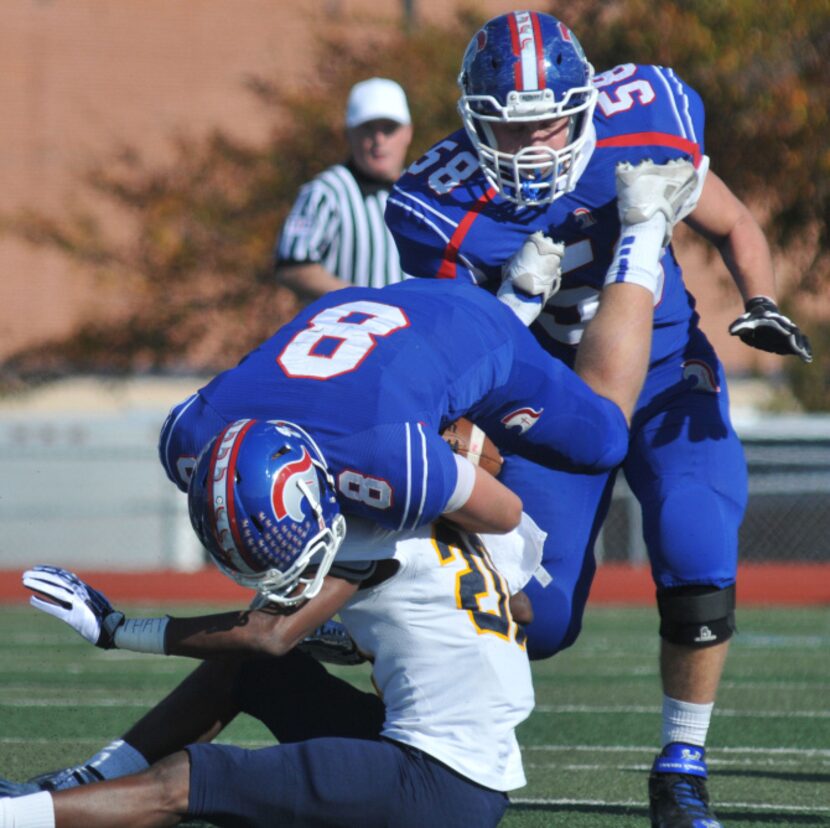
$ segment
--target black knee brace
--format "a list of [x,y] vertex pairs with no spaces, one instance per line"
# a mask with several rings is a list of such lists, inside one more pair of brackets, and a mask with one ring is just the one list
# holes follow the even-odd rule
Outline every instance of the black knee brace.
[[670,643],[697,648],[703,648],[726,642],[735,631],[735,585],[720,589],[710,586],[695,586],[657,589],[657,601],[661,619],[660,636]]

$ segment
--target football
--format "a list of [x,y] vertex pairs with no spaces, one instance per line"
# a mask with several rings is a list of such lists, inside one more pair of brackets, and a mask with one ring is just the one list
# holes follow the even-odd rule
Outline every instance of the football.
[[450,424],[442,431],[441,435],[447,442],[453,451],[465,457],[473,463],[494,476],[498,476],[502,468],[503,460],[496,446],[481,429],[467,419],[462,417]]

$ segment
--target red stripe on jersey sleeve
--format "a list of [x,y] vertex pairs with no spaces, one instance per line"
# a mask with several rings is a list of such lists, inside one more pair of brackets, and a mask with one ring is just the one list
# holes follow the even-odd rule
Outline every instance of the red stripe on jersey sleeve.
[[457,264],[460,247],[475,220],[482,212],[486,204],[493,200],[497,190],[492,186],[483,194],[464,216],[457,226],[445,248],[440,266],[436,274],[436,278],[451,279],[457,278]]
[[669,147],[683,151],[692,157],[693,163],[697,167],[701,161],[702,155],[699,144],[675,135],[659,132],[643,132],[616,136],[598,140],[596,144],[597,148],[616,147],[623,147],[652,145]]

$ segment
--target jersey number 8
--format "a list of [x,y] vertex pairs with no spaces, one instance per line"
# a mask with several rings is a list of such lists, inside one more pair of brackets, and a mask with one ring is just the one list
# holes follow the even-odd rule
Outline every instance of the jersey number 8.
[[354,301],[335,306],[322,311],[311,318],[306,329],[296,333],[277,357],[277,362],[286,374],[291,377],[323,380],[354,371],[376,346],[378,337],[384,337],[409,325],[409,320],[401,309],[391,305],[370,301]]

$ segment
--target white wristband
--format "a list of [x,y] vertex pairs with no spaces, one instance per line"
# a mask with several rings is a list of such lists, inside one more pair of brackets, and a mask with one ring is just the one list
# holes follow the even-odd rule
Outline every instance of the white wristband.
[[454,455],[458,472],[457,482],[453,492],[443,511],[444,514],[456,511],[464,506],[470,498],[474,487],[476,475],[475,467],[468,459],[458,454]]
[[660,211],[646,221],[631,225],[622,225],[620,238],[615,249],[614,258],[605,278],[605,285],[617,283],[636,284],[650,290],[657,300],[662,292],[663,270],[660,262],[663,250],[663,241],[667,224],[665,216]]
[[15,828],[55,828],[56,824],[52,794],[46,791],[13,798],[0,798],[0,825]]
[[166,654],[165,645],[165,633],[170,617],[166,616],[158,618],[150,618],[128,619],[115,631],[114,642],[117,648],[146,653]]

